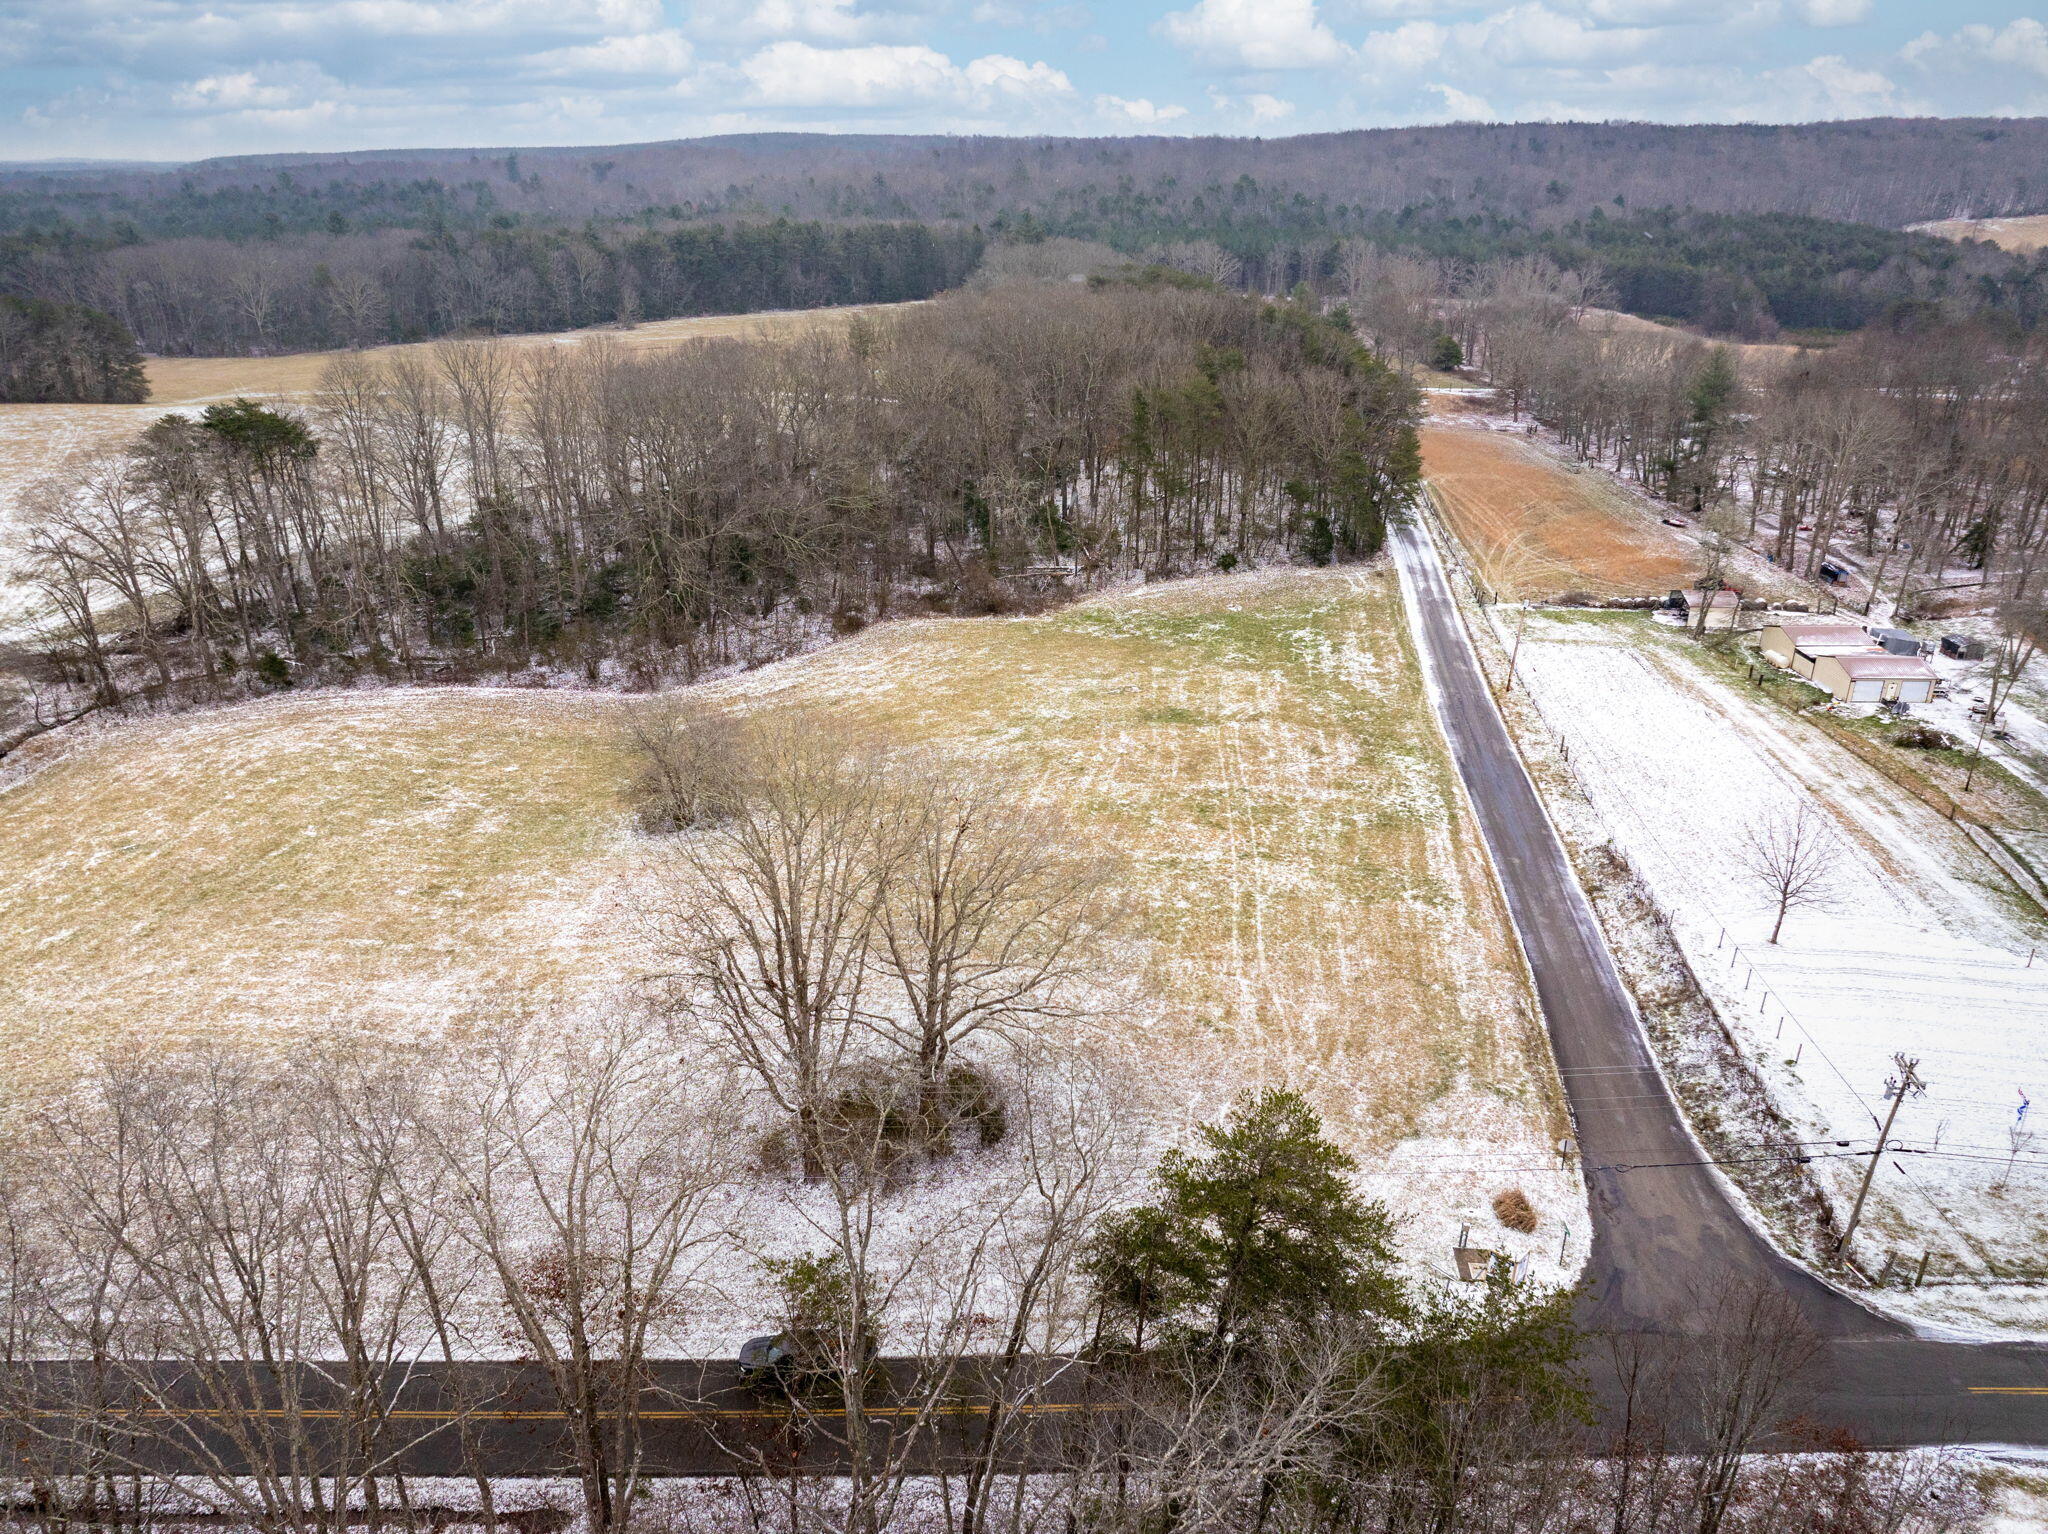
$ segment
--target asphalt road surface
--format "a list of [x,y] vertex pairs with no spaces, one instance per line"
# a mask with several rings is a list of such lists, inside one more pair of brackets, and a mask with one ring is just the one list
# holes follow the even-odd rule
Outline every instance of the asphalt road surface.
[[1783,1257],[1738,1214],[1651,1060],[1646,1036],[1561,844],[1501,720],[1428,532],[1411,522],[1393,529],[1391,540],[1439,716],[1492,857],[1532,972],[1575,1124],[1594,1222],[1583,1319],[1598,1330],[1670,1335],[1703,1330],[1706,1313],[1725,1296],[1764,1284],[1791,1298],[1825,1344],[1812,1373],[1818,1389],[1809,1414],[1875,1445],[1991,1442],[2048,1446],[2048,1349],[2037,1345],[1950,1343],[1922,1339]]

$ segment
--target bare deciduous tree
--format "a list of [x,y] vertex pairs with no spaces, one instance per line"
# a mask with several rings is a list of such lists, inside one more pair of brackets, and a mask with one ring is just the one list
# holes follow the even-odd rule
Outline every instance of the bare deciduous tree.
[[959,771],[923,770],[892,776],[888,868],[880,906],[874,964],[899,992],[903,1012],[877,1009],[873,1026],[913,1057],[924,1110],[936,1108],[955,1047],[984,1028],[1000,1031],[1028,1020],[1071,1014],[1085,999],[1078,993],[1109,915],[1108,860],[1077,853],[1078,835],[1051,810],[1027,807]]
[[673,1042],[641,1016],[618,1015],[596,1029],[556,1040],[525,1029],[496,1037],[440,1119],[441,1144],[462,1211],[461,1236],[489,1266],[508,1330],[545,1371],[563,1413],[590,1529],[609,1532],[628,1515],[642,1478],[640,1424],[651,1356],[676,1349],[691,1258],[715,1233],[703,1218],[710,1193],[729,1178],[731,1134],[715,1076],[695,1072],[693,1091],[676,1078]]
[[798,1150],[806,1175],[820,1175],[826,1159],[824,1112],[863,1034],[862,989],[887,872],[882,781],[862,755],[841,743],[819,719],[801,717],[747,724],[739,784],[731,812],[679,842],[665,863],[655,900],[655,939],[675,966],[666,978],[679,1009],[700,1022],[753,1077],[769,1099],[794,1118]]
[[1827,908],[1838,899],[1837,879],[1846,855],[1840,838],[1822,813],[1802,801],[1794,810],[1769,813],[1749,826],[1738,854],[1744,869],[1767,893],[1776,910],[1769,941],[1777,944],[1788,914],[1795,909]]

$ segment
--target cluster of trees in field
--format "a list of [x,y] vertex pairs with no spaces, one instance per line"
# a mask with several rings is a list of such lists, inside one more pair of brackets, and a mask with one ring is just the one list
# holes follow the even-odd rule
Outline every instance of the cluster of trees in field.
[[111,317],[83,306],[0,296],[0,402],[138,403],[146,399],[148,390],[139,353],[131,336]]
[[1262,305],[1169,273],[1084,288],[1022,285],[954,296],[912,313],[780,345],[700,341],[658,353],[446,343],[436,352],[340,356],[305,412],[239,401],[156,423],[131,451],[103,454],[27,498],[16,550],[25,575],[64,622],[55,648],[70,678],[110,702],[122,692],[124,657],[159,689],[373,671],[400,677],[554,664],[601,676],[695,675],[904,610],[994,611],[1016,601],[1014,578],[1037,567],[1087,581],[1126,570],[1165,575],[1279,558],[1322,562],[1371,554],[1417,477],[1414,390],[1312,305]]
[[1731,539],[1757,543],[1782,567],[1813,580],[1824,562],[1851,556],[1874,588],[1888,584],[1908,621],[1965,568],[1973,585],[2017,611],[2039,603],[2048,566],[2048,399],[2038,382],[2048,355],[2040,341],[1991,324],[1943,322],[1924,315],[1869,329],[1830,348],[1743,353],[1673,333],[1586,324],[1587,307],[1606,296],[1598,284],[1537,257],[1464,269],[1366,251],[1348,274],[1349,301],[1366,334],[1391,355],[1420,358],[1438,335],[1449,333],[1500,388],[1511,411],[1539,416],[1585,456],[1625,473],[1704,520],[1711,557]]
[[[1797,1422],[1818,1348],[1792,1300],[1767,1289],[1705,1294],[1685,1336],[1583,1336],[1570,1296],[1494,1274],[1468,1287],[1413,1277],[1394,1258],[1391,1221],[1299,1094],[1261,1090],[1147,1169],[1132,1071],[1108,1033],[1082,1026],[1108,964],[1102,864],[1071,828],[943,765],[837,742],[827,721],[662,710],[636,725],[637,799],[669,849],[644,876],[652,987],[598,1016],[525,1019],[440,1044],[319,1035],[278,1045],[221,1042],[106,1061],[74,1090],[11,1123],[0,1170],[0,1402],[13,1474],[50,1524],[186,1527],[193,1507],[263,1534],[438,1526],[449,1492],[408,1472],[429,1448],[466,1479],[475,1522],[508,1524],[501,1412],[553,1413],[548,1448],[513,1434],[524,1468],[568,1481],[589,1534],[708,1527],[651,1494],[650,1416],[707,1404],[682,1357],[714,1308],[743,1296],[781,1355],[753,1384],[758,1421],[718,1420],[735,1481],[716,1529],[1212,1531],[1241,1534],[1605,1530],[1634,1534],[1967,1530],[1979,1506],[1951,1464],[1879,1458]],[[1611,1376],[1609,1415],[1596,1422],[1582,1367]],[[1811,1451],[1801,1459],[1751,1460],[1766,1441]]]
[[980,259],[984,240],[974,229],[903,223],[826,224],[768,220],[649,228],[633,224],[571,228],[459,228],[443,224],[359,234],[326,230],[301,238],[271,241],[199,236],[146,243],[17,237],[0,248],[0,290],[94,306],[126,327],[146,351],[168,354],[223,355],[350,347],[449,335],[551,330],[679,316],[920,299],[959,285]]

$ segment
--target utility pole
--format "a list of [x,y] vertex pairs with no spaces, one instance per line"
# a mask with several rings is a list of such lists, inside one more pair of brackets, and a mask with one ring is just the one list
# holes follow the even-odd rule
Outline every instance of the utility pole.
[[1514,684],[1520,645],[1526,620],[1527,604],[1526,598],[1518,605],[1518,620],[1511,652],[1510,666],[1503,692],[1512,692]]
[[1900,1053],[1892,1056],[1900,1074],[1887,1079],[1885,1090],[1890,1106],[1852,1210],[1847,1226],[1835,1245],[1835,1257],[1842,1258],[1857,1227],[1881,1157],[1887,1149],[1892,1128],[1901,1105],[1907,1097],[1923,1095],[1927,1085],[1917,1074],[1918,1061]]

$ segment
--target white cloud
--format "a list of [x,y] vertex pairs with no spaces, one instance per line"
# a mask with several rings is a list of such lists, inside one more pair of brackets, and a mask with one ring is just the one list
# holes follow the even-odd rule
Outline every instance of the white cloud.
[[1370,33],[1359,46],[1358,55],[1368,75],[1383,78],[1413,74],[1441,57],[1450,36],[1448,28],[1433,21],[1413,20],[1387,31]]
[[1449,85],[1441,83],[1431,83],[1428,88],[1441,96],[1447,120],[1464,122],[1494,120],[1495,113],[1485,100]]
[[1809,25],[1816,27],[1833,27],[1857,24],[1867,19],[1871,11],[1871,0],[1797,0],[1796,10]]
[[288,106],[296,100],[296,93],[286,86],[263,83],[252,70],[204,77],[193,81],[173,92],[173,105],[192,110],[239,110],[258,107],[269,108]]
[[790,107],[864,107],[948,104],[984,110],[1006,104],[1031,104],[1074,95],[1072,83],[1063,72],[1043,62],[1029,63],[1003,55],[988,55],[958,67],[943,53],[924,45],[880,45],[827,49],[796,41],[775,42],[740,63],[739,69],[761,104]]
[[950,59],[926,45],[887,45],[826,49],[794,41],[772,44],[741,63],[740,68],[759,100],[770,104],[792,106],[862,106],[941,97],[959,84],[959,72]]
[[1451,31],[1457,48],[1483,55],[1492,63],[1505,66],[1529,65],[1582,66],[1627,58],[1639,54],[1659,36],[1654,30],[1640,27],[1598,27],[1554,10],[1540,0],[1531,0],[1479,20],[1457,24]]
[[694,50],[688,40],[672,28],[655,32],[610,37],[593,44],[556,49],[530,56],[525,63],[537,72],[566,75],[679,76],[688,72],[694,61]]
[[205,10],[195,19],[199,25],[232,18],[238,24],[281,35],[347,34],[392,37],[462,36],[576,32],[621,33],[647,31],[661,25],[660,0],[339,0],[325,4],[243,2]]
[[1256,128],[1279,122],[1292,116],[1298,111],[1295,103],[1264,92],[1255,92],[1239,95],[1227,93],[1212,87],[1207,92],[1212,113]]
[[2032,17],[2020,17],[1997,29],[1985,24],[1969,24],[1947,38],[1929,31],[1905,45],[1900,54],[1908,62],[1922,66],[1969,70],[1987,65],[2019,70],[2048,77],[2048,28]]
[[342,84],[312,64],[302,62],[268,63],[242,70],[216,72],[186,82],[170,91],[171,106],[188,112],[272,114],[282,111],[302,111],[334,103],[330,100],[343,92]]
[[809,37],[827,41],[850,42],[866,37],[870,29],[869,19],[854,12],[853,0],[760,0],[748,20],[746,29],[750,34],[777,37]]
[[1314,0],[1200,0],[1191,10],[1167,13],[1157,28],[1170,41],[1205,60],[1230,67],[1257,70],[1325,67],[1342,63],[1350,51],[1320,19]]
[[1158,105],[1145,98],[1128,99],[1108,94],[1098,94],[1093,101],[1098,112],[1107,117],[1124,120],[1141,125],[1155,125],[1187,116],[1187,108],[1177,105]]
[[1814,58],[1796,69],[1767,72],[1766,79],[1784,84],[1793,99],[1807,101],[1815,117],[1856,117],[1902,111],[1906,105],[1895,82],[1881,72],[1855,66],[1838,54]]

